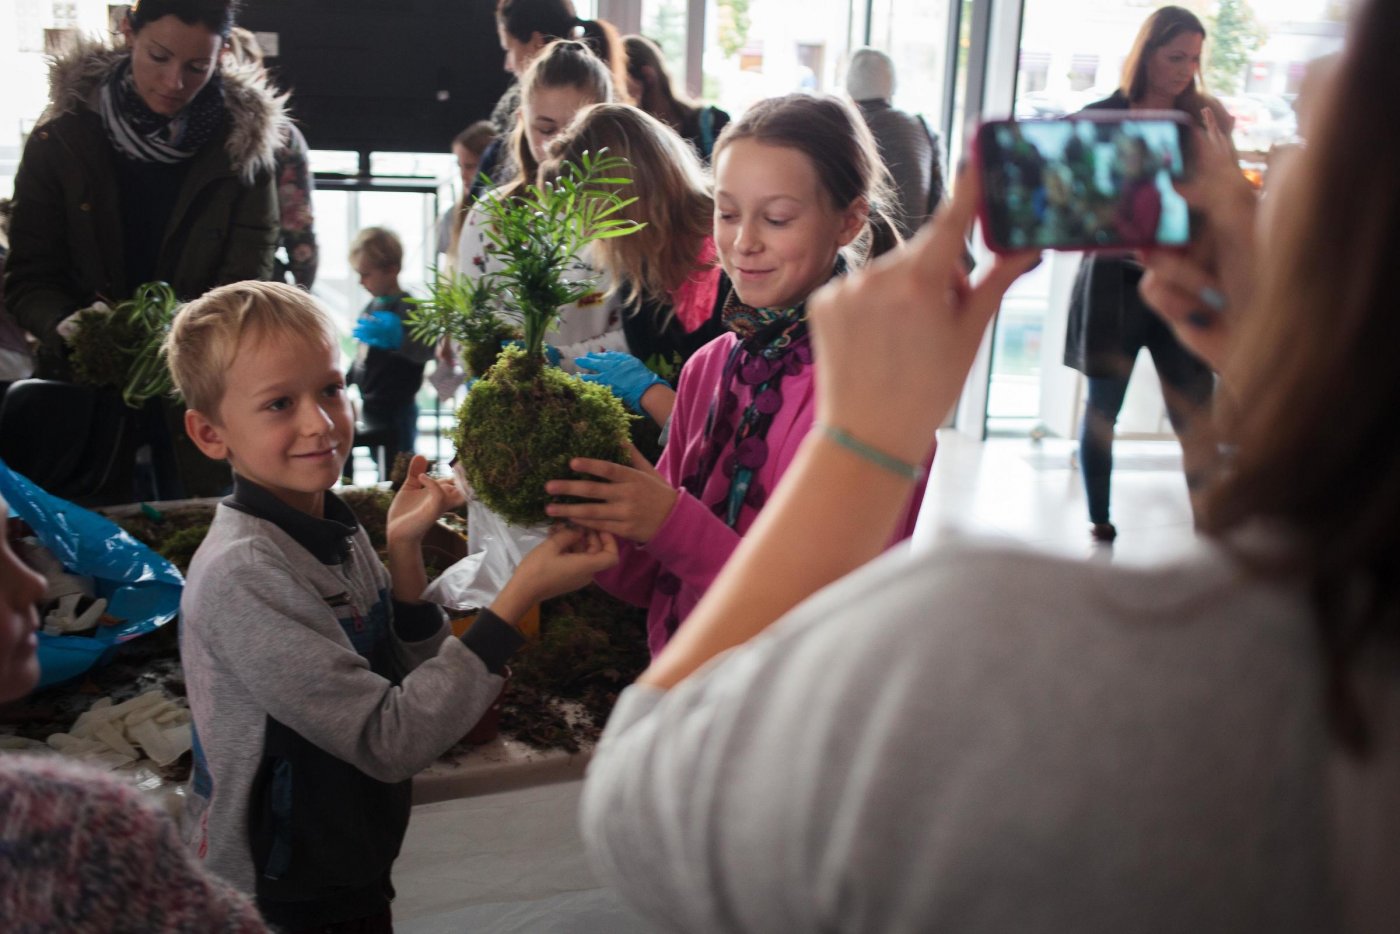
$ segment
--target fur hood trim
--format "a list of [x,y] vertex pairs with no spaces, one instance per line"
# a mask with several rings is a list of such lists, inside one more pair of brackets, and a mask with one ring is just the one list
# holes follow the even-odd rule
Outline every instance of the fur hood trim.
[[[227,57],[219,65],[230,128],[224,146],[233,170],[245,184],[250,184],[261,171],[272,173],[275,168],[275,154],[289,132],[290,118],[286,106],[288,95],[271,87],[257,66],[231,66]],[[40,121],[41,125],[67,113],[75,113],[82,109],[98,112],[98,92],[103,81],[130,53],[125,50],[117,50],[100,41],[84,39],[70,52],[52,58],[50,65],[50,102]]]

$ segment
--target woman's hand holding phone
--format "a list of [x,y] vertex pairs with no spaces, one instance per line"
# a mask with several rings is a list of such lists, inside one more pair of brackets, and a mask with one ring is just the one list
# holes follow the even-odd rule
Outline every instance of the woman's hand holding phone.
[[1139,289],[1145,302],[1171,324],[1182,343],[1218,372],[1227,363],[1238,313],[1249,306],[1254,287],[1256,222],[1258,201],[1253,189],[1240,172],[1232,146],[1209,110],[1205,111],[1206,130],[1197,132],[1197,165],[1191,180],[1176,187],[1199,218],[1191,244],[1184,250],[1147,250],[1140,256],[1146,272]]
[[984,236],[990,249],[1001,254],[1027,249],[1074,251],[1114,250],[1124,252],[1161,245],[1184,247],[1191,237],[1187,205],[1171,186],[1187,176],[1192,147],[1191,125],[1179,112],[1096,109],[1060,119],[990,120],[979,126],[974,145],[984,196],[980,208]]
[[1034,251],[1001,256],[975,285],[968,281],[963,262],[964,245],[978,205],[978,180],[974,171],[961,171],[952,198],[914,238],[861,271],[835,281],[816,293],[809,305],[816,357],[820,362],[817,383],[817,420],[859,437],[863,442],[907,463],[920,464],[928,453],[936,428],[957,399],[987,327],[1010,283],[1034,265],[1040,255]]

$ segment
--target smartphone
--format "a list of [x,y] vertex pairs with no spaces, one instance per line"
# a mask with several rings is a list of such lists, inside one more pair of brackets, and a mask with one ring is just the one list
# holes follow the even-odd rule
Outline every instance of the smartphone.
[[1101,111],[1062,118],[988,121],[979,126],[974,152],[982,183],[981,222],[988,248],[1000,253],[1031,249],[1072,251],[1125,250],[1147,247],[1182,247],[1189,241],[1191,224],[1187,204],[1172,184],[1188,177],[1192,129],[1184,116],[1175,112]]

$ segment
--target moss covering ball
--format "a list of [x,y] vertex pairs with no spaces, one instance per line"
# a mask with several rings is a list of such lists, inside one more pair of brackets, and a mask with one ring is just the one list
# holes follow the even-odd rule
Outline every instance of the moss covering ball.
[[133,348],[139,345],[144,335],[139,325],[120,314],[84,309],[77,318],[78,329],[71,341],[71,360],[77,380],[86,385],[119,388],[125,384],[134,356]]
[[486,373],[496,361],[504,345],[511,340],[518,340],[521,336],[518,330],[503,322],[497,322],[494,332],[487,339],[465,345],[465,365],[470,375],[478,377]]
[[607,387],[585,382],[537,359],[529,359],[519,347],[507,347],[496,364],[471,389],[459,410],[454,440],[466,476],[476,498],[514,525],[534,525],[551,521],[544,509],[554,498],[544,491],[546,481],[581,477],[568,467],[571,458],[582,457],[628,463],[629,428],[632,417]]

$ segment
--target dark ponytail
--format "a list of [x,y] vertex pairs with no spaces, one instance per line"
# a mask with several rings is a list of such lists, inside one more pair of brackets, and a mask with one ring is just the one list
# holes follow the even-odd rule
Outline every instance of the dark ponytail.
[[866,257],[867,261],[888,252],[901,244],[903,239],[896,225],[883,208],[873,205],[868,218],[868,240],[866,248]]
[[587,43],[597,57],[607,65],[612,77],[616,99],[624,103],[633,103],[628,92],[627,71],[627,51],[617,30],[610,22],[604,20],[577,20],[582,32],[582,40]]
[[582,25],[571,0],[499,0],[497,7],[497,18],[502,27],[519,42],[528,43],[536,31],[546,39],[573,39],[577,28]]
[[583,41],[609,69],[618,99],[631,103],[626,88],[626,51],[616,28],[605,20],[586,20],[579,17],[571,0],[497,0],[497,19],[503,29],[520,43],[529,43],[536,32],[547,41],[558,39]]

